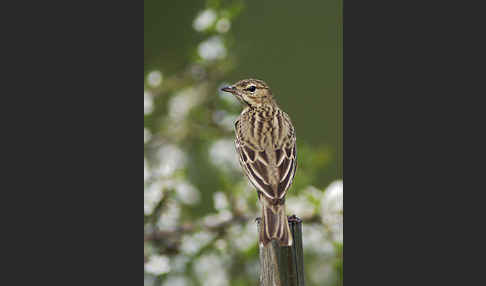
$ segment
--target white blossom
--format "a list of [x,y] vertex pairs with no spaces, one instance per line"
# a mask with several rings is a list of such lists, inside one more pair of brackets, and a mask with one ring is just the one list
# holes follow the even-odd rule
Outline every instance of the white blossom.
[[234,141],[229,139],[220,139],[212,144],[209,150],[210,160],[214,165],[224,169],[228,169],[228,168],[239,171],[240,167],[235,149]]
[[258,230],[257,225],[254,220],[249,220],[244,226],[238,225],[234,225],[229,228],[229,233],[232,238],[231,240],[236,248],[240,250],[246,250],[251,247],[257,244],[258,238]]
[[186,88],[180,91],[170,98],[168,105],[169,110],[168,112],[169,118],[175,122],[183,120],[188,114],[191,109],[197,105],[200,101],[199,92],[195,88],[191,87],[190,88]]
[[214,36],[199,44],[198,49],[198,53],[200,57],[206,60],[212,60],[225,58],[227,53],[226,48],[223,41],[221,37],[217,36]]
[[149,129],[145,128],[144,129],[144,143],[148,143],[146,142],[150,141],[152,135]]
[[218,210],[220,210],[225,209],[229,207],[229,203],[225,193],[221,192],[215,192],[213,195],[214,207]]
[[150,171],[147,160],[144,157],[144,182],[146,182],[150,177]]
[[205,10],[200,12],[193,22],[193,28],[197,31],[201,31],[205,30],[211,26],[214,22],[216,19],[216,12],[212,9],[207,9]]
[[333,235],[333,239],[341,243],[343,239],[343,183],[340,179],[330,184],[326,190],[321,200],[322,216],[323,223],[329,228]]
[[151,184],[144,190],[144,212],[146,215],[150,215],[155,207],[163,197],[162,186],[163,185],[159,182],[155,182]]
[[203,231],[201,231],[191,235],[185,235],[182,239],[181,245],[181,249],[184,254],[191,255],[196,254],[201,248],[205,246],[214,238],[214,234],[212,233],[207,232]]
[[148,91],[144,91],[144,115],[146,115],[152,113],[153,109],[153,103],[152,94]]
[[203,220],[205,225],[209,227],[213,227],[225,222],[226,222],[232,219],[233,215],[232,214],[229,210],[224,210],[222,211],[221,211],[216,214],[209,215],[204,218]]
[[286,203],[289,215],[290,214],[295,214],[300,217],[303,218],[311,217],[315,212],[315,208],[310,201],[306,197],[301,195],[302,196],[295,196],[289,197],[286,199]]
[[302,231],[303,246],[305,250],[323,255],[331,256],[334,255],[334,248],[333,243],[326,239],[326,234],[325,236],[324,229],[318,224],[305,224]]
[[228,265],[223,257],[212,254],[204,255],[194,261],[194,267],[196,274],[200,280],[201,284],[202,285],[221,286],[225,286],[229,285],[229,281],[226,269]]
[[170,270],[169,259],[167,256],[153,255],[151,255],[147,263],[145,263],[145,271],[152,274],[157,275],[168,273]]
[[161,72],[157,70],[151,72],[147,75],[147,79],[148,85],[154,88],[159,86],[162,83],[163,77]]
[[186,277],[182,276],[169,276],[166,280],[163,285],[166,286],[185,286],[189,285],[189,283]]
[[200,191],[194,186],[188,182],[186,181],[179,181],[175,186],[176,194],[178,198],[182,203],[190,205],[194,205],[200,201]]
[[175,145],[169,144],[161,147],[157,152],[158,166],[154,171],[157,176],[161,176],[165,177],[170,176],[176,171],[183,168],[185,166],[187,159],[186,154],[178,147]]
[[157,225],[157,227],[161,230],[165,230],[172,231],[178,227],[179,225],[179,220],[181,212],[181,208],[180,207],[175,201],[171,200],[169,200],[166,204],[166,205],[163,212],[158,220]]
[[222,239],[217,239],[219,240],[216,240],[214,244],[215,248],[221,251],[226,251],[228,247],[228,244],[226,240]]

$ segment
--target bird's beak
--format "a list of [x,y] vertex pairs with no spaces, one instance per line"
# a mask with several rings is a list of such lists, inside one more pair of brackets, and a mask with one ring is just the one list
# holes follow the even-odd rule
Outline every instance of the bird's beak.
[[221,90],[226,92],[235,93],[236,89],[236,87],[234,86],[225,86],[227,87],[223,87]]

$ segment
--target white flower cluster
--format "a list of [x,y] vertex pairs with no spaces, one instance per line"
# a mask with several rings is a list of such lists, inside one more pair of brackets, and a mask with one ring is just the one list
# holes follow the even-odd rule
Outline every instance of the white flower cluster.
[[144,91],[144,115],[148,115],[148,114],[152,113],[153,109],[153,101],[151,92],[147,91]]
[[[198,14],[193,23],[193,28],[197,31],[204,31],[208,29],[216,23],[216,30],[220,33],[225,33],[230,30],[231,24],[228,18],[222,18],[217,21],[217,16],[216,12],[212,9],[206,9]],[[212,36],[199,44],[198,49],[198,53],[201,58],[205,60],[211,60],[222,59],[226,57],[227,51],[223,39],[219,36]]]
[[180,180],[175,182],[174,187],[176,191],[176,197],[184,204],[188,205],[192,205],[197,204],[200,200],[200,192],[197,188],[187,181],[184,181]]
[[145,128],[144,129],[144,144],[151,140],[152,135],[149,129]]
[[231,211],[227,210],[222,210],[215,214],[207,215],[209,216],[204,217],[203,221],[204,225],[208,226],[209,227],[214,227],[223,223],[229,221],[233,218]]
[[214,207],[219,211],[225,209],[226,209],[229,207],[229,203],[226,194],[222,192],[215,192],[213,195]]
[[222,59],[226,57],[227,53],[226,47],[225,47],[223,39],[219,36],[213,36],[208,39],[200,43],[198,47],[198,53],[200,57],[206,60],[211,60]]
[[150,171],[147,160],[148,159],[144,158],[144,183],[147,182],[147,181],[150,177],[151,176]]
[[168,104],[169,106],[169,116],[171,120],[177,121],[185,119],[191,109],[198,105],[200,100],[200,93],[197,89],[193,87],[189,87],[181,90],[171,97]]
[[202,11],[198,14],[198,15],[194,20],[193,24],[193,28],[197,31],[203,31],[209,28],[215,21],[217,17],[216,12],[212,9],[207,9]]
[[144,189],[144,211],[145,215],[150,215],[153,211],[155,207],[160,201],[162,199],[163,195],[162,187],[163,187],[161,182],[154,182]]
[[322,191],[312,186],[308,186],[308,187],[301,191],[301,195],[297,196],[289,196],[286,200],[287,209],[289,214],[297,214],[300,218],[305,219],[313,216],[317,211],[317,207],[314,202],[318,201],[322,196]]
[[188,280],[185,276],[177,275],[171,275],[173,276],[169,276],[164,283],[163,286],[187,286],[189,285],[189,281]]
[[228,170],[239,171],[241,167],[240,167],[236,153],[235,148],[234,141],[230,139],[221,139],[214,142],[211,146],[209,150],[209,156],[212,163],[220,168],[224,170]]
[[216,22],[215,28],[217,32],[221,33],[225,33],[229,31],[231,27],[231,21],[227,18],[223,17],[217,20],[218,17],[216,11],[212,9],[205,9],[199,13],[193,22],[193,27],[196,31],[200,32],[204,31],[208,29]]
[[155,176],[166,177],[173,175],[173,173],[185,167],[187,160],[187,156],[178,146],[170,144],[163,145],[157,152],[156,157],[158,162],[158,166],[153,171]]
[[329,228],[332,233],[333,240],[339,242],[343,242],[343,181],[335,181],[329,185],[324,194],[321,201],[321,211],[323,223]]
[[236,224],[230,227],[228,231],[230,236],[231,240],[236,248],[241,251],[245,251],[251,247],[257,245],[258,237],[258,231],[256,222],[254,220],[250,220],[243,226]]
[[176,201],[173,200],[169,200],[166,205],[159,219],[158,220],[157,225],[158,229],[162,230],[173,231],[179,226],[179,221],[181,213],[181,209],[179,205]]
[[182,239],[181,246],[181,251],[185,254],[191,256],[197,253],[201,248],[205,246],[214,238],[214,234],[206,231],[201,231],[194,234],[189,235],[185,235]]
[[161,85],[161,84],[163,80],[163,76],[161,72],[157,70],[155,70],[148,73],[147,78],[147,82],[150,87],[155,88]]
[[321,255],[332,256],[334,255],[334,247],[331,241],[325,239],[326,235],[325,236],[324,230],[320,224],[307,224],[303,226],[303,231],[302,235],[303,243],[304,250]]
[[201,285],[224,286],[229,285],[229,281],[226,269],[229,264],[227,262],[224,256],[220,256],[210,253],[212,254],[207,254],[200,257],[194,262],[194,269],[198,278],[202,282]]
[[155,255],[151,255],[148,262],[144,264],[145,270],[147,272],[156,275],[164,274],[169,272],[171,268],[170,269],[169,258],[166,256],[157,255],[153,254]]

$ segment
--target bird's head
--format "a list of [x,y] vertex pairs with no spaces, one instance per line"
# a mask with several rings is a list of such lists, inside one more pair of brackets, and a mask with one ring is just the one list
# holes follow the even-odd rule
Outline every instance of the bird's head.
[[244,79],[246,80],[241,80],[234,84],[229,86],[223,87],[222,90],[228,92],[232,93],[241,102],[251,107],[259,107],[275,103],[270,89],[266,83],[260,80],[254,79]]

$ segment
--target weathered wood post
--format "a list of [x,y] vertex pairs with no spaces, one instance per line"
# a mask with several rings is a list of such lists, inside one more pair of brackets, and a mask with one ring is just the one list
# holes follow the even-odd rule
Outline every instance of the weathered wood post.
[[[293,238],[293,244],[289,247],[280,247],[276,241],[269,242],[266,247],[260,246],[259,248],[260,264],[260,286],[304,286],[304,271],[302,237],[302,220],[293,215],[288,218],[289,225]],[[260,218],[257,218],[258,229],[260,232]]]

